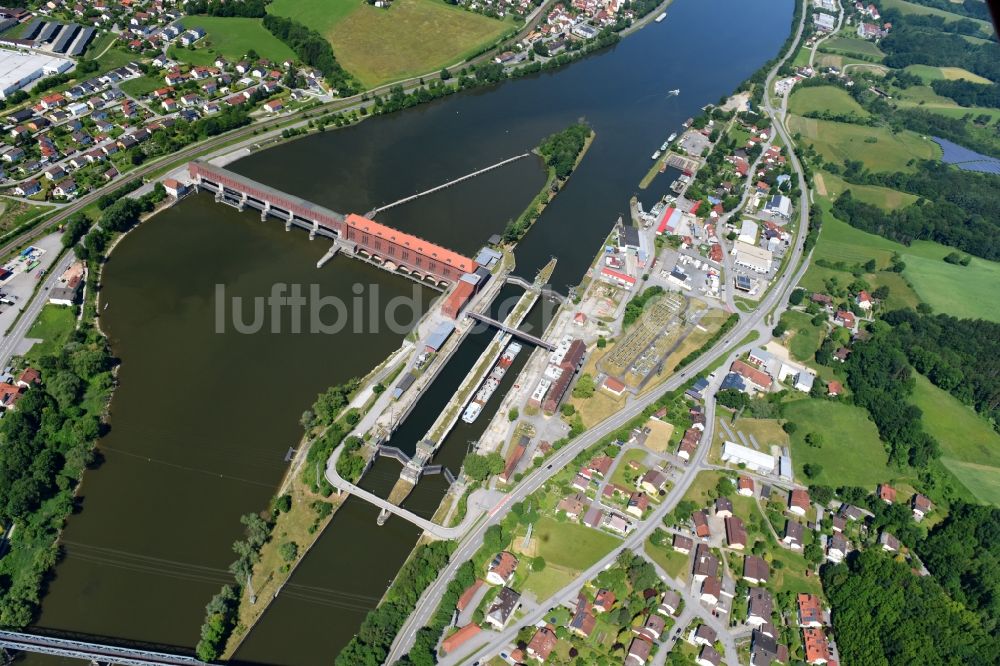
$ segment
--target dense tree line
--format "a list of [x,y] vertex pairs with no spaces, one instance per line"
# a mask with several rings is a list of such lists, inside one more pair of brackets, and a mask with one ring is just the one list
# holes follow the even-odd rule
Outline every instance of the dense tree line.
[[[113,384],[111,370],[115,363],[103,337],[88,324],[71,333],[69,342],[55,354],[37,360],[44,383],[28,390],[18,403],[16,410],[9,410],[0,422],[0,522],[5,527],[16,526],[8,551],[0,562],[0,625],[21,628],[32,621],[37,610],[44,577],[58,559],[57,535],[74,506],[73,494],[84,470],[94,462],[93,445],[103,428],[99,411]],[[90,393],[89,408],[84,403],[84,393]]]
[[1000,324],[983,320],[960,319],[944,314],[933,315],[917,313],[911,310],[898,310],[886,314],[885,320],[893,326],[892,338],[916,369],[938,387],[949,392],[963,402],[972,406],[995,425],[1000,421],[1000,330]]
[[938,442],[923,430],[921,421],[922,411],[910,402],[914,381],[907,357],[894,341],[891,330],[883,326],[868,342],[856,344],[846,363],[848,382],[856,403],[868,410],[877,427],[882,440],[888,444],[890,459],[897,464],[924,467],[940,454]]
[[1000,508],[958,502],[951,506],[948,517],[934,528],[918,549],[924,563],[951,597],[979,614],[984,629],[995,634],[1000,616]]
[[[1000,218],[970,212],[945,198],[933,200],[923,198],[908,206],[890,211],[856,199],[848,189],[835,200],[832,211],[835,216],[855,227],[908,245],[915,240],[931,240],[960,249],[970,254],[993,260],[1000,259]],[[951,196],[958,197],[969,196],[964,202],[969,203],[977,196],[964,191],[952,191]]]
[[897,562],[877,549],[868,549],[838,565],[824,567],[822,573],[824,591],[832,605],[833,628],[843,663],[871,666],[928,666],[944,664],[996,664],[1000,659],[1000,644],[995,636],[985,631],[976,615],[951,601],[933,578],[915,576],[905,562]]
[[204,14],[225,17],[240,17],[261,18],[266,15],[266,6],[269,0],[189,0],[185,5],[185,12],[190,15],[197,14]]
[[641,317],[645,304],[654,298],[664,293],[664,289],[657,285],[645,288],[640,294],[633,297],[626,305],[623,315],[623,320],[622,325],[623,329],[627,328]]
[[950,98],[960,105],[966,107],[979,106],[1000,108],[1000,84],[996,83],[986,84],[975,83],[961,79],[951,80],[942,79],[931,82],[931,88],[939,95]]
[[335,658],[336,666],[378,666],[383,663],[397,633],[411,612],[424,589],[434,581],[440,571],[447,563],[454,546],[452,542],[439,541],[420,545],[402,567],[381,603],[367,614],[357,633]]
[[321,71],[330,85],[334,87],[342,97],[351,95],[358,91],[358,83],[337,61],[330,43],[318,32],[302,24],[287,18],[267,13],[263,19],[263,25],[280,40],[289,45],[303,63],[315,67]]
[[960,2],[952,2],[949,0],[909,0],[915,4],[936,8],[944,11],[990,22],[991,18],[987,4],[979,0],[963,0]]

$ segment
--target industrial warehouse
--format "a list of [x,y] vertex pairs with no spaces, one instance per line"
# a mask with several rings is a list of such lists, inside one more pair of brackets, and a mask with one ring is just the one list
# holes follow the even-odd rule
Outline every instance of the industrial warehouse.
[[14,92],[23,88],[39,78],[67,71],[73,66],[73,62],[67,59],[33,52],[23,52],[0,48],[0,99],[5,99]]

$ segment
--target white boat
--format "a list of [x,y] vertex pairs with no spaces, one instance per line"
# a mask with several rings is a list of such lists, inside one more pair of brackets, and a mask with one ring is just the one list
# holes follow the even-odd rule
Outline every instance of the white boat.
[[512,342],[508,346],[488,375],[473,398],[464,410],[461,419],[467,423],[473,423],[478,417],[484,407],[499,386],[502,379],[522,348],[518,342]]
[[666,17],[666,12],[663,12],[657,16],[655,20],[658,23],[663,21]]
[[661,152],[666,151],[668,147],[669,141],[666,141],[661,145],[660,150]]
[[680,94],[680,90],[678,89],[675,89],[668,91],[668,95],[671,96],[676,96]]
[[671,133],[667,140],[668,144],[672,142],[676,139],[677,135],[676,133]]
[[657,150],[658,151],[655,151],[651,157],[652,160],[657,160],[661,155],[661,151]]

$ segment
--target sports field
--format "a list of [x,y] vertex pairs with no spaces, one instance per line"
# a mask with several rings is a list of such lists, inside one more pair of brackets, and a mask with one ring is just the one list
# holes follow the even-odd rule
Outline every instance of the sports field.
[[[807,399],[787,403],[785,407],[785,418],[797,424],[797,431],[791,436],[793,464],[798,478],[805,481],[803,468],[806,463],[822,465],[822,473],[810,482],[834,486],[851,485],[870,487],[892,478],[893,473],[888,467],[888,456],[874,425],[863,408],[829,400]],[[823,445],[815,448],[804,443],[805,435],[810,432],[822,433]]]
[[810,112],[828,112],[836,114],[853,114],[861,118],[867,118],[871,114],[854,100],[844,89],[833,86],[814,86],[805,88],[796,88],[789,99],[789,112],[800,116]]
[[250,50],[254,50],[260,57],[279,63],[285,60],[295,60],[296,56],[291,49],[267,30],[259,19],[235,17],[191,16],[185,18],[183,23],[186,28],[201,27],[207,35],[195,45],[195,49],[191,50],[178,45],[171,48],[171,55],[176,58],[195,65],[209,65],[219,56],[234,62],[244,57]]
[[922,375],[917,374],[913,401],[924,413],[922,418],[925,430],[940,442],[942,453],[942,462],[971,493],[984,502],[1000,505],[1000,437],[992,427],[971,408],[963,404],[945,391],[936,387]]
[[806,118],[789,114],[787,124],[792,133],[799,132],[810,140],[819,154],[826,160],[841,164],[848,159],[860,159],[869,169],[877,171],[912,171],[914,167],[908,164],[912,160],[940,158],[941,150],[932,140],[923,138],[916,133],[905,130],[894,134],[886,127],[874,127]]
[[503,34],[516,29],[513,19],[497,20],[436,0],[396,0],[389,9],[377,8],[359,0],[277,0],[267,7],[269,12],[289,17],[312,27],[329,39],[339,63],[369,87],[424,74],[461,61],[493,43]]

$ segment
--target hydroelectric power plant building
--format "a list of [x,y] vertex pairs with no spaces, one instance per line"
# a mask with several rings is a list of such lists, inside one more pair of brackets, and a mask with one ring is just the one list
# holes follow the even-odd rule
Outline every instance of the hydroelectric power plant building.
[[399,272],[437,287],[446,287],[456,282],[464,275],[475,271],[478,265],[470,258],[438,245],[357,214],[344,215],[296,196],[288,194],[220,167],[196,160],[188,164],[189,176],[194,186],[215,193],[216,200],[242,209],[249,207],[260,211],[263,222],[269,215],[285,221],[286,230],[295,225],[308,230],[312,239],[317,235],[335,239],[335,250],[370,260],[393,272]]

